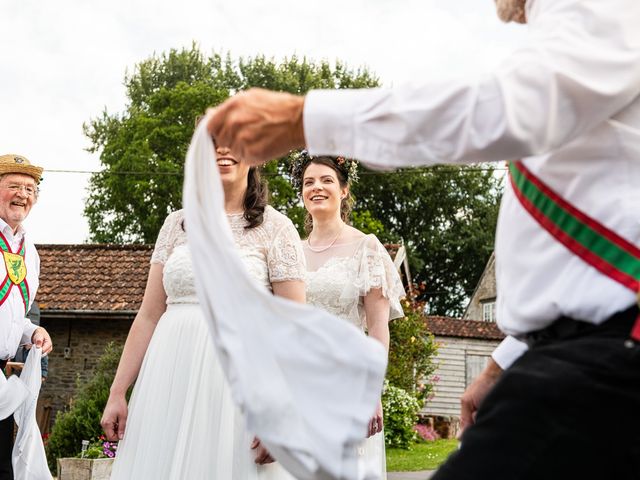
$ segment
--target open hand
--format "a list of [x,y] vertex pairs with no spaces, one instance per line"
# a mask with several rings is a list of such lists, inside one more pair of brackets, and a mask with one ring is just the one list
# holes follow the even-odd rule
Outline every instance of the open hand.
[[109,441],[118,441],[123,439],[128,415],[128,407],[124,395],[120,395],[112,396],[110,395],[106,405],[100,422],[106,436]]
[[491,359],[488,365],[468,387],[461,398],[461,413],[460,436],[466,428],[474,424],[477,411],[481,403],[496,383],[502,372],[501,368]]
[[379,401],[374,415],[369,422],[368,437],[372,436],[383,431],[383,413],[381,401]]

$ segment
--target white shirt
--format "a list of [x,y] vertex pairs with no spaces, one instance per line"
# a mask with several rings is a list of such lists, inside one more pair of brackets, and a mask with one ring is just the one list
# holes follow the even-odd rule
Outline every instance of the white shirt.
[[[31,338],[37,327],[26,316],[25,307],[20,290],[17,286],[13,285],[8,297],[0,307],[0,359],[10,359],[21,344],[31,343]],[[39,283],[40,260],[34,245],[25,234],[25,230],[20,225],[14,235],[12,229],[4,220],[0,219],[0,231],[7,240],[12,251],[17,254],[23,237],[25,241],[25,253],[24,258],[27,271],[26,277],[29,288],[29,302],[28,309],[34,300]],[[7,272],[4,257],[0,256],[0,273],[1,279],[5,279]]]
[[[389,167],[524,159],[525,165],[565,199],[635,245],[640,245],[640,1],[634,0],[528,0],[526,9],[531,41],[508,58],[493,74],[481,78],[423,84],[417,87],[347,91],[312,91],[305,101],[304,120],[306,140],[311,154],[340,154],[357,158],[372,166]],[[499,327],[511,336],[538,330],[564,315],[598,324],[637,301],[634,293],[589,266],[556,241],[523,209],[508,183],[501,206],[496,239],[497,315]]]

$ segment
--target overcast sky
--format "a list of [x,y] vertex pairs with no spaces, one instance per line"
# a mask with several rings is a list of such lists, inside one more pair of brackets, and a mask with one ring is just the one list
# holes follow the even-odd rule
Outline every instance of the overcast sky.
[[366,66],[380,77],[386,87],[451,76],[476,75],[488,71],[525,40],[525,29],[520,26],[501,24],[496,18],[492,0],[231,0],[184,0],[180,2],[161,0],[58,0],[54,2],[30,0],[0,0],[0,29],[3,38],[0,45],[0,154],[13,153],[22,154],[45,169],[40,198],[24,225],[36,243],[81,243],[87,241],[89,234],[83,211],[89,174],[62,171],[95,171],[101,169],[98,157],[84,151],[90,145],[82,132],[82,124],[106,109],[112,114],[125,109],[123,80],[125,72],[152,54],[189,46],[195,41],[205,53],[229,51],[233,56],[265,55],[280,58],[294,54],[315,59],[342,60],[351,67]]

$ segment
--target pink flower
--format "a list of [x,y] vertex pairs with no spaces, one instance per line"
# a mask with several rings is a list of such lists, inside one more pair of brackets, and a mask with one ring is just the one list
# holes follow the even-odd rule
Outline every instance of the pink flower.
[[414,425],[414,429],[418,434],[421,438],[427,441],[433,441],[439,438],[438,434],[434,431],[432,427],[426,425],[420,424]]

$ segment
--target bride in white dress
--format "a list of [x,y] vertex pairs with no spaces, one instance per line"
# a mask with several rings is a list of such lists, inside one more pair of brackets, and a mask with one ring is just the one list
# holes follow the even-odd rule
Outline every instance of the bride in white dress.
[[[129,333],[101,423],[109,439],[121,439],[111,479],[160,480],[288,480],[292,478],[278,463],[274,463],[265,448],[245,430],[243,418],[234,405],[228,385],[217,359],[196,295],[191,255],[187,245],[183,211],[177,211],[168,216],[159,234],[152,257],[148,281],[142,304]],[[277,295],[301,302],[305,299],[304,287],[305,265],[298,234],[290,220],[266,204],[266,191],[256,172],[224,148],[217,148],[217,162],[225,193],[225,207],[236,245],[247,268],[256,280]],[[124,394],[135,380],[135,386],[128,408]]]
[[[351,205],[349,186],[357,177],[357,162],[339,157],[310,157],[303,151],[294,161],[292,172],[293,181],[299,189],[308,213],[307,225],[310,236],[302,243],[307,263],[306,294],[308,303],[320,307],[353,324],[364,333],[380,341],[389,350],[389,320],[404,316],[400,301],[405,294],[400,277],[387,251],[374,235],[366,235],[347,224]],[[369,424],[368,439],[363,442],[358,450],[360,468],[374,478],[386,478],[386,467],[382,407],[380,402]]]

